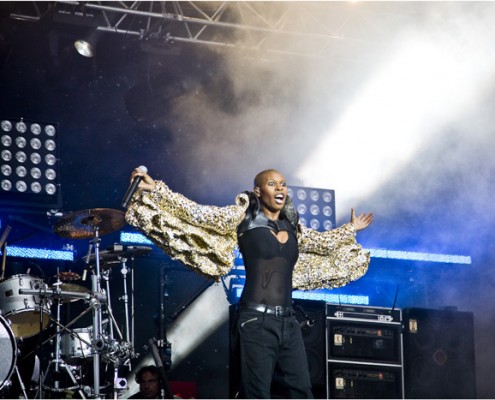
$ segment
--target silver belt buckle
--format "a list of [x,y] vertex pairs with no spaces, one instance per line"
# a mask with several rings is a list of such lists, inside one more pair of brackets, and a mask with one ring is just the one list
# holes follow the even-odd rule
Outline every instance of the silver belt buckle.
[[279,317],[284,315],[284,308],[281,306],[275,306],[275,316]]

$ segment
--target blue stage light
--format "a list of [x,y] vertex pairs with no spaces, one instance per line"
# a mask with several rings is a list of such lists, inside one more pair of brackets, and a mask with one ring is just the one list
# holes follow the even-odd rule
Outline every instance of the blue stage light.
[[[432,262],[439,263],[462,264],[471,264],[472,261],[470,256],[448,254],[443,254],[427,253],[404,251],[381,249],[366,249],[369,250],[372,258],[382,258],[402,260]],[[121,232],[120,239],[122,243],[147,244],[152,245],[153,243],[143,235],[139,233]],[[235,251],[236,265],[240,263],[236,262],[243,259],[237,248]]]
[[139,233],[124,232],[120,232],[120,242],[123,243],[144,244],[152,245],[153,243],[143,235]]
[[360,295],[338,294],[322,291],[301,291],[297,290],[293,292],[292,296],[294,299],[315,300],[324,301],[328,303],[341,304],[368,305],[369,305],[369,296],[364,295]]
[[[55,250],[35,248],[12,246],[7,246],[7,256],[12,257],[28,258],[37,259],[55,260],[70,261],[74,261],[74,252],[66,250]],[[2,253],[0,249],[0,254]]]
[[[295,299],[322,301],[329,303],[338,304],[369,305],[370,303],[369,296],[363,295],[334,294],[333,293],[317,291],[298,291],[294,291],[292,297]],[[238,284],[233,288],[235,299],[231,299],[231,302],[237,301],[240,297],[242,293],[243,287]]]
[[439,263],[462,264],[471,264],[472,262],[471,257],[469,256],[446,254],[423,253],[417,252],[402,251],[382,249],[367,249],[370,251],[371,257],[376,258],[382,258],[402,260],[419,261],[432,262]]

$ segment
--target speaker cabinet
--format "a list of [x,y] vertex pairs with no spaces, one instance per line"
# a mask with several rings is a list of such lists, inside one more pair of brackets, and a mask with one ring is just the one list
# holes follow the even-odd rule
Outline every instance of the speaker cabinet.
[[296,319],[300,322],[302,334],[307,356],[313,394],[316,399],[327,399],[327,394],[326,382],[327,380],[327,367],[326,359],[327,355],[326,348],[326,303],[322,301],[306,300],[294,300],[294,308],[296,312]]
[[474,353],[474,326],[472,313],[449,310],[438,310],[415,308],[406,308],[403,313],[404,323],[404,340],[405,392],[406,398],[476,398],[475,358]]

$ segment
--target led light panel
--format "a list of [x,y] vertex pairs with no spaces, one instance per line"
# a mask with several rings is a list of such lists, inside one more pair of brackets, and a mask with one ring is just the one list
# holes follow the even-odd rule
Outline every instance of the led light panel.
[[2,203],[9,203],[15,205],[28,204],[34,206],[52,206],[59,205],[61,201],[59,178],[58,133],[58,124],[48,123],[18,119],[0,118],[0,190]]

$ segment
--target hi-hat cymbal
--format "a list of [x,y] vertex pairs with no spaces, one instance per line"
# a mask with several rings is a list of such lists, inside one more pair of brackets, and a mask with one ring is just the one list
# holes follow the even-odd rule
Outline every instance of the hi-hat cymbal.
[[55,275],[55,278],[59,278],[60,280],[64,282],[69,281],[79,280],[81,279],[81,275],[71,271],[62,271]]
[[60,292],[56,292],[65,295],[61,298],[61,302],[66,303],[77,301],[83,299],[80,297],[72,297],[67,293],[70,292],[79,293],[83,294],[90,293],[90,289],[80,285],[69,283],[63,283],[59,282],[52,285],[55,287],[59,287]]
[[60,236],[75,239],[86,239],[95,237],[96,230],[99,235],[104,235],[118,230],[125,225],[125,213],[119,210],[99,208],[74,212],[64,216],[54,225],[54,232]]
[[89,293],[90,291],[89,289],[83,286],[75,284],[63,283],[60,285],[60,289],[63,291],[72,292],[85,293]]

